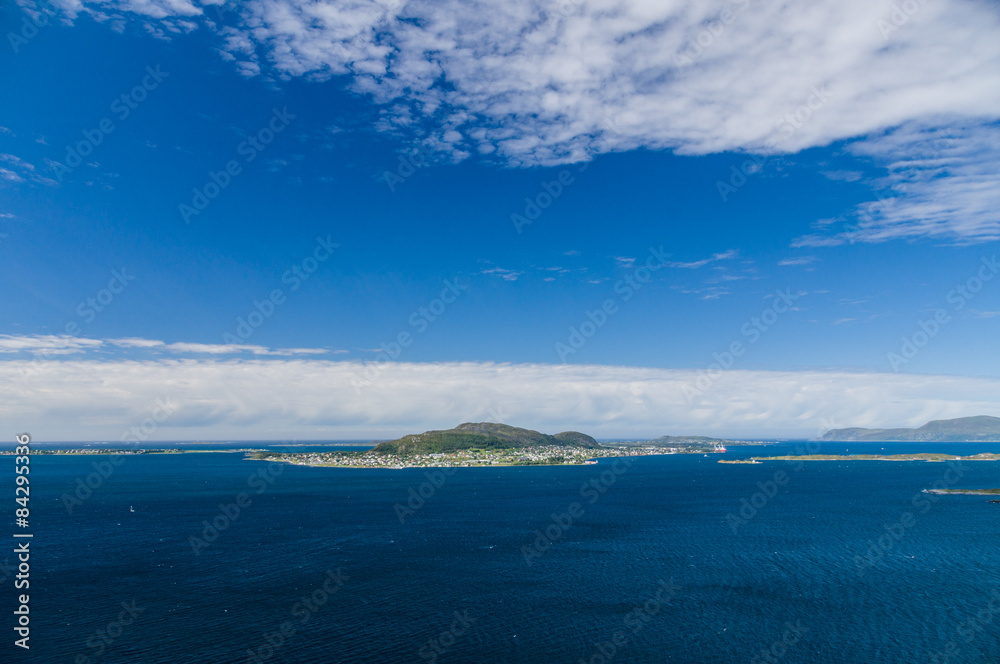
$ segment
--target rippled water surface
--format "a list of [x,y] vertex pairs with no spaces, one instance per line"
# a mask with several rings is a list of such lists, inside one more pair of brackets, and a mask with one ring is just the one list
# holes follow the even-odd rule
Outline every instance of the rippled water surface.
[[[41,663],[418,662],[656,662],[703,663],[759,662],[762,648],[786,663],[877,662],[907,664],[933,661],[932,654],[949,652],[951,664],[996,664],[1000,657],[1000,507],[981,496],[943,496],[932,503],[921,490],[943,480],[955,488],[1000,487],[1000,462],[967,463],[956,468],[937,463],[844,462],[719,464],[718,459],[790,452],[791,443],[760,448],[737,448],[724,455],[683,455],[637,458],[615,475],[611,460],[580,467],[459,469],[434,488],[421,470],[350,470],[267,465],[224,452],[130,457],[69,515],[61,497],[107,457],[36,456],[32,461],[31,652],[4,645],[4,660]],[[867,444],[823,444],[825,453],[940,451],[945,445]],[[961,454],[1000,450],[998,444],[950,444],[946,449]],[[124,601],[142,609],[130,624],[116,626]],[[757,506],[746,522],[735,523],[744,499]],[[13,486],[13,458],[2,457],[0,467]],[[206,520],[222,527],[216,537],[204,532]],[[228,506],[246,493],[238,515]]]

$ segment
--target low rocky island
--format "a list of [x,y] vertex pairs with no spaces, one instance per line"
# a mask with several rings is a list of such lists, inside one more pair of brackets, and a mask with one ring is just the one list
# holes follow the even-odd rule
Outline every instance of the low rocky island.
[[449,430],[438,430],[408,435],[396,440],[379,443],[370,450],[290,453],[258,452],[247,454],[249,459],[291,463],[300,465],[357,468],[469,467],[548,465],[577,465],[595,463],[598,458],[686,453],[715,453],[726,449],[715,439],[697,439],[693,441],[677,442],[668,447],[662,440],[603,445],[590,436],[579,432],[569,431],[553,435],[497,423],[465,423]]

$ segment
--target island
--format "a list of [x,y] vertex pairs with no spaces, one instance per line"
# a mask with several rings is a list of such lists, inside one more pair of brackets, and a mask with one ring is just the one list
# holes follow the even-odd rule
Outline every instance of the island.
[[794,462],[805,461],[913,461],[936,462],[959,461],[995,461],[1000,460],[1000,454],[994,453],[982,453],[965,457],[944,453],[915,453],[911,454],[878,455],[874,454],[839,455],[825,455],[821,454],[807,455],[789,455],[765,457],[752,457],[748,459],[728,459],[720,460],[719,463],[732,464],[755,464],[767,461],[790,461]]
[[450,430],[434,430],[380,443],[364,451],[297,452],[293,453],[255,452],[247,455],[248,459],[290,463],[299,465],[356,468],[469,467],[548,465],[576,465],[596,463],[598,458],[689,453],[715,453],[726,451],[720,440],[700,438],[696,441],[676,442],[669,447],[664,444],[665,437],[651,441],[637,441],[603,445],[588,435],[573,430],[551,435],[500,423],[463,423]]
[[1000,495],[1000,488],[993,488],[991,489],[925,489],[924,492],[927,493],[943,495],[953,494],[964,495]]
[[1000,442],[1000,418],[989,416],[976,416],[952,419],[931,421],[918,428],[902,428],[880,429],[856,428],[835,429],[828,431],[818,439],[822,441],[852,442],[859,441],[882,442]]
[[[965,495],[988,496],[1000,496],[1000,488],[994,488],[990,489],[923,489],[924,493],[943,495]],[[995,498],[987,501],[994,504],[1000,504],[1000,498]]]

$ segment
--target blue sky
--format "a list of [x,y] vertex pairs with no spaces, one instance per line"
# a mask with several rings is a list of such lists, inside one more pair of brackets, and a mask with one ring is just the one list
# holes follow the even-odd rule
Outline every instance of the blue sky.
[[[996,412],[1000,279],[993,280],[997,238],[1000,56],[995,5],[963,1],[916,5],[913,13],[893,15],[892,3],[703,3],[666,8],[642,3],[514,3],[484,20],[471,3],[311,3],[258,0],[229,11],[183,0],[66,2],[7,6],[0,15],[0,72],[11,93],[0,107],[0,272],[6,286],[0,329],[0,371],[7,375],[3,422],[51,439],[115,438],[160,398],[173,399],[174,411],[149,438],[373,437],[485,418],[544,428],[577,428],[608,436],[711,432],[747,436],[811,436],[826,426],[919,424],[931,418]],[[314,376],[310,395],[295,399],[304,375]],[[533,381],[543,397],[518,390],[518,381]]]

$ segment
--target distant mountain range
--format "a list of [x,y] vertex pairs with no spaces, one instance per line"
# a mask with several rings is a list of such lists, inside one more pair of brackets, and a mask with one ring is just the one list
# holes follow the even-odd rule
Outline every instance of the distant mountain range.
[[830,430],[818,439],[822,441],[929,442],[1000,442],[1000,418],[988,416],[976,416],[953,419],[932,421],[918,428],[871,429],[863,428],[850,428]]
[[553,435],[543,434],[537,431],[525,429],[497,423],[464,423],[450,430],[437,430],[408,435],[396,440],[380,443],[372,451],[379,453],[396,454],[402,456],[414,454],[446,453],[469,449],[497,450],[502,449],[547,446],[576,447],[589,449],[603,447],[593,438],[580,432],[568,431]]

